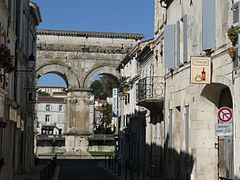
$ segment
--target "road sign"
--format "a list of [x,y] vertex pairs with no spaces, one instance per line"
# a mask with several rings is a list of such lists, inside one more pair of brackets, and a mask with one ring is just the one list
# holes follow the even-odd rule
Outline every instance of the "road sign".
[[231,121],[232,119],[232,110],[228,107],[221,107],[218,111],[218,117],[219,121],[224,122],[226,123]]
[[215,132],[217,136],[232,136],[233,132],[232,123],[217,123],[215,127]]

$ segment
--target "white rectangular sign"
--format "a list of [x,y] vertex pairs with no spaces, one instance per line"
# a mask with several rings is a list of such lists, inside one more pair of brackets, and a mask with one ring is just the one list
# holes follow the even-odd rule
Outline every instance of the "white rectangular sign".
[[112,115],[113,117],[117,117],[118,111],[118,90],[119,89],[116,88],[112,89]]
[[196,57],[192,56],[191,59],[191,83],[202,84],[210,84],[211,82],[211,58],[209,57]]
[[215,129],[216,135],[219,136],[232,136],[233,132],[232,123],[218,123],[217,125],[216,123]]

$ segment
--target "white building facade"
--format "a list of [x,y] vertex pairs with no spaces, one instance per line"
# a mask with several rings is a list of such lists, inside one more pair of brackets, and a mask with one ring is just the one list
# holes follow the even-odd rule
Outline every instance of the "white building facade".
[[37,130],[35,139],[36,141],[35,152],[38,156],[41,155],[53,155],[57,153],[61,153],[64,154],[65,152],[65,146],[66,120],[66,95],[65,98],[61,97],[45,96],[38,96],[36,110],[37,114],[37,118],[36,129]]

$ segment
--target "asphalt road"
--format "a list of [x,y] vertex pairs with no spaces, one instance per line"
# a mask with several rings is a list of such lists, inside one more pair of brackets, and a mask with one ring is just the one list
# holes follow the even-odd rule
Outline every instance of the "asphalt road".
[[100,167],[98,163],[102,160],[91,159],[67,160],[63,159],[65,160],[58,160],[58,166],[60,166],[59,179],[60,180],[120,180],[115,176],[113,175],[103,168]]

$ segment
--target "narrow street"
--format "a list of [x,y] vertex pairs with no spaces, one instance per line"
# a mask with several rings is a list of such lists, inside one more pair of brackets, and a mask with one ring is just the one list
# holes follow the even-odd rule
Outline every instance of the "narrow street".
[[[108,172],[108,171],[103,168],[99,166],[99,162],[103,160],[88,159],[74,160],[76,159],[72,160],[58,160],[58,165],[60,166],[59,179],[60,180],[115,180],[119,179],[118,177],[114,176]],[[103,164],[104,166],[104,161]]]

